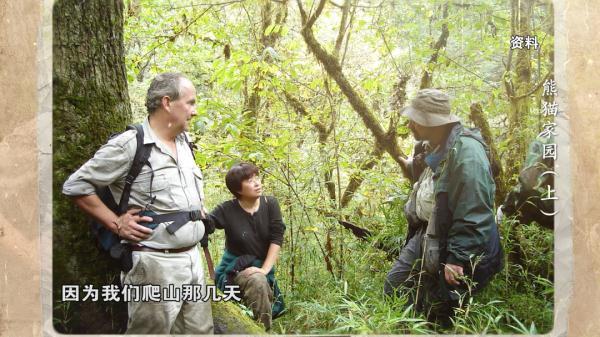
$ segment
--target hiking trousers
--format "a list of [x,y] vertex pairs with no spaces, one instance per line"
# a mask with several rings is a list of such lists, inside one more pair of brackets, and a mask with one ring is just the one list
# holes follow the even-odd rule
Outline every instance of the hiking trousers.
[[[202,263],[199,250],[197,246],[187,251],[179,253],[145,252],[132,252],[133,268],[127,273],[121,273],[122,285],[153,286],[160,286],[159,301],[145,299],[128,302],[128,322],[126,334],[213,334],[213,323],[211,305],[209,301],[203,301],[199,298],[192,301],[182,301],[182,285],[197,285],[196,289],[201,289],[202,295],[207,292]],[[171,296],[165,296],[169,292]]]
[[421,228],[409,240],[406,245],[402,248],[398,257],[395,261],[391,269],[388,273],[384,285],[384,294],[388,296],[394,295],[398,290],[402,286],[410,288],[415,284],[413,278],[417,276],[413,271],[413,269],[419,270],[420,266],[414,266],[416,261],[420,261],[421,249],[421,244],[424,232]]
[[251,308],[255,320],[263,323],[267,331],[271,328],[272,320],[272,305],[274,300],[273,291],[270,287],[266,276],[259,272],[251,274],[250,276],[243,276],[240,272],[234,279],[235,284],[240,286],[242,297],[242,302],[247,306]]

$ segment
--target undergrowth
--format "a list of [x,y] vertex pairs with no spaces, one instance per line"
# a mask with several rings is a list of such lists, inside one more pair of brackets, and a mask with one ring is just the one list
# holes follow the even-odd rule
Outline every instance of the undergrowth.
[[[387,298],[383,296],[383,285],[387,271],[391,268],[393,261],[387,258],[387,253],[375,247],[380,243],[401,245],[404,231],[396,226],[388,226],[368,242],[359,241],[349,235],[345,242],[353,256],[344,261],[344,273],[333,275],[324,270],[317,254],[310,254],[307,244],[305,258],[315,258],[309,272],[298,273],[294,284],[285,288],[287,311],[283,316],[274,321],[272,333],[289,334],[523,334],[542,334],[551,331],[553,319],[553,233],[533,224],[519,225],[512,219],[507,219],[500,226],[503,247],[505,252],[505,267],[483,290],[464,300],[456,311],[449,329],[427,321],[424,315],[415,311],[406,296]],[[508,260],[509,253],[517,248],[521,249],[524,259],[521,266]],[[386,218],[376,220],[389,224],[394,218],[401,222],[399,214],[383,213]],[[284,272],[279,272],[279,278],[284,283],[290,281]],[[508,233],[516,230],[515,242],[510,241]]]

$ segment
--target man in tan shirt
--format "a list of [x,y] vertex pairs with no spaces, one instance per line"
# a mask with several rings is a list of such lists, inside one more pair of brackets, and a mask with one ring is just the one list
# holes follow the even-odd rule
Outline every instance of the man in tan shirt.
[[[154,221],[151,217],[139,215],[140,209],[146,209],[160,216],[191,211],[203,211],[203,188],[202,173],[195,163],[186,139],[190,119],[196,114],[196,91],[191,81],[177,73],[165,73],[159,75],[153,80],[147,93],[146,104],[149,115],[143,124],[144,144],[153,144],[150,154],[149,165],[144,166],[132,185],[128,211],[119,216],[106,207],[96,194],[96,188],[108,186],[115,200],[119,200],[125,184],[125,179],[135,155],[137,144],[135,130],[129,130],[112,139],[100,148],[93,157],[67,179],[63,187],[63,193],[72,197],[79,207],[121,238],[131,248],[133,265],[129,272],[122,272],[121,279],[124,286],[159,285],[161,295],[171,284],[181,292],[183,286],[198,285],[206,292],[203,268],[197,244],[203,237],[205,229],[201,220],[190,220],[176,230],[167,230],[169,222],[158,223],[157,227],[151,229],[143,224]],[[127,334],[213,334],[213,324],[210,303],[205,301],[180,299],[171,302],[161,297],[160,301],[129,301]]]

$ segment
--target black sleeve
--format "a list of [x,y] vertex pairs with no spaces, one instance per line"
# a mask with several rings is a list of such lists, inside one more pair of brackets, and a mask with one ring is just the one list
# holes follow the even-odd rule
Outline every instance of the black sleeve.
[[424,142],[420,141],[415,144],[412,159],[409,164],[408,169],[411,175],[410,179],[413,184],[417,181],[422,173],[425,169],[426,165],[424,159],[427,154]]
[[224,229],[226,225],[225,213],[224,209],[225,207],[225,203],[223,203],[219,205],[209,213],[208,217],[211,228],[212,227],[214,233],[214,228],[220,229]]
[[269,218],[269,242],[282,246],[284,232],[286,227],[283,222],[280,207],[276,198],[274,197],[265,197],[268,204]]

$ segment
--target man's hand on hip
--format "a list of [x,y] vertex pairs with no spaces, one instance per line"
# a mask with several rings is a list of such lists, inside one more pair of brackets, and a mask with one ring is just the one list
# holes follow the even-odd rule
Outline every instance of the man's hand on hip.
[[121,238],[132,241],[137,242],[148,239],[154,230],[139,224],[139,222],[151,222],[154,220],[150,217],[146,216],[139,216],[138,214],[142,209],[130,209],[125,213],[118,217],[115,223],[117,227],[117,233]]

